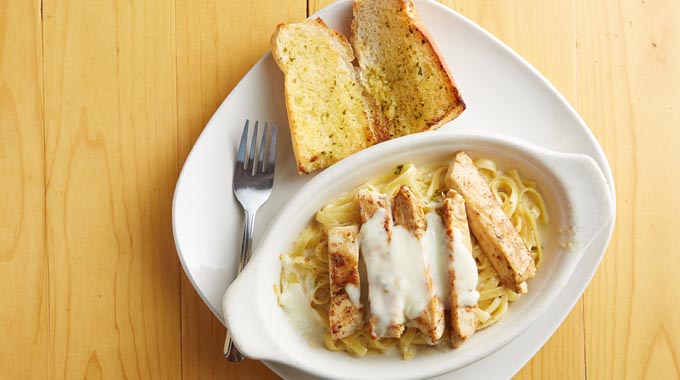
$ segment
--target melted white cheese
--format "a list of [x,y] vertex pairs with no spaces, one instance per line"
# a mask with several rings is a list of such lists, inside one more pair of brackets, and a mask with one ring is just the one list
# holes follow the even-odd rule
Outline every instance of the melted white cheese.
[[528,287],[526,281],[520,284],[520,293],[524,294],[528,292]]
[[[421,315],[429,303],[433,295],[438,295],[443,301],[448,293],[446,238],[441,219],[435,212],[427,214],[428,227],[422,239],[418,239],[408,230],[402,226],[391,226],[392,235],[389,243],[384,224],[386,212],[380,209],[361,227],[360,236],[361,251],[366,264],[371,312],[375,322],[374,333],[379,337],[384,336],[388,327],[403,323],[407,319],[414,319]],[[428,289],[427,276],[430,268],[436,268],[435,274],[431,276],[433,280],[433,290]]]
[[[427,228],[421,240],[417,238],[403,226],[391,226],[392,236],[390,240],[385,229],[386,210],[380,209],[361,227],[359,238],[362,255],[366,264],[369,302],[374,324],[374,332],[377,337],[384,336],[388,327],[401,324],[408,320],[417,318],[427,306],[432,296],[437,296],[442,300],[446,307],[450,308],[451,291],[449,281],[449,271],[455,273],[454,287],[457,297],[458,307],[473,306],[477,304],[479,294],[476,289],[478,278],[477,267],[471,252],[463,245],[461,231],[454,229],[453,252],[450,252],[444,225],[440,216],[435,212],[426,213]],[[353,303],[360,296],[355,286],[345,288]],[[432,281],[432,291],[428,290],[427,283],[428,271]]]
[[384,336],[389,326],[400,324],[404,322],[404,301],[402,291],[403,284],[396,271],[396,266],[393,262],[390,247],[391,247],[385,227],[386,211],[379,208],[374,215],[361,226],[359,237],[361,250],[366,267],[367,274],[369,303],[374,324],[373,333],[378,337]]
[[354,306],[359,307],[360,305],[360,290],[356,285],[349,283],[347,283],[344,289],[350,300]]
[[476,289],[478,278],[477,266],[471,253],[462,241],[463,237],[462,233],[459,229],[454,229],[453,250],[453,260],[449,261],[449,268],[455,275],[454,287],[458,302],[458,307],[472,306],[476,305],[480,296]]
[[395,270],[402,285],[401,289],[404,301],[404,313],[407,319],[414,319],[421,314],[431,299],[432,295],[427,286],[427,270],[423,254],[422,241],[405,228],[401,226],[395,226],[392,231],[392,240],[390,244],[390,256]]
[[450,308],[450,294],[448,264],[448,244],[445,229],[441,217],[435,212],[430,212],[426,214],[427,228],[423,237],[424,254],[430,270],[430,274],[435,295],[440,299],[446,308]]
[[312,309],[311,304],[310,292],[305,292],[303,284],[299,283],[289,283],[279,297],[280,303],[290,323],[307,338],[311,341],[317,344],[322,344],[325,333],[325,328],[317,312]]

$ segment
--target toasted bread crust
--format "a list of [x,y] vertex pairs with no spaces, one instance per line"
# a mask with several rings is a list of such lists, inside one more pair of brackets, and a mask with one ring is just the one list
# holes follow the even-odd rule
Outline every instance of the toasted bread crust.
[[329,28],[319,17],[295,24],[278,24],[271,40],[272,56],[284,74],[285,80],[284,94],[293,148],[299,174],[306,174],[327,167],[345,157],[374,144],[379,141],[372,124],[373,117],[369,116],[368,104],[353,64],[354,54],[350,44],[342,34]]
[[[361,12],[370,12],[370,7],[376,7],[379,2],[382,7],[391,7],[398,14],[403,16],[410,32],[416,35],[429,52],[432,63],[437,66],[437,70],[445,77],[447,88],[445,92],[452,99],[445,111],[436,115],[430,115],[425,127],[413,132],[418,132],[437,129],[463,112],[466,106],[461,96],[449,67],[435,43],[432,37],[423,24],[411,0],[355,0],[353,4],[353,12],[354,18],[351,26],[352,34],[351,43],[362,68],[369,63],[364,59],[364,48],[359,40],[363,39],[359,26]],[[395,126],[382,115],[381,124],[386,125],[390,137],[397,137],[401,134],[395,130]],[[364,78],[362,78],[365,86],[371,95],[374,104],[378,104],[379,102]],[[404,117],[401,113],[398,117]],[[371,65],[377,62],[370,62]]]
[[[447,64],[421,20],[411,0],[356,0],[353,5],[352,40],[351,45],[342,34],[329,28],[319,17],[296,24],[278,24],[271,40],[273,57],[285,75],[285,99],[293,147],[299,175],[325,168],[347,156],[377,143],[408,134],[436,129],[458,116],[466,107]],[[282,34],[303,27],[314,29],[314,41],[334,47],[311,55],[308,51],[298,62],[284,58]],[[382,35],[399,53],[374,39],[367,48],[356,42],[373,34],[360,32],[360,25],[375,29],[371,8],[394,18],[398,30],[405,31],[406,37],[389,32]],[[337,76],[337,91],[317,75],[299,75],[304,86],[292,79],[291,66],[321,73],[320,77]],[[396,56],[406,61],[404,66],[389,64]],[[390,57],[371,60],[363,56],[370,51],[376,57]],[[353,65],[356,54],[358,69]],[[336,62],[337,53],[343,58]],[[311,62],[300,63],[305,58]],[[355,87],[348,91],[348,84]],[[383,74],[374,74],[381,69]]]
[[446,73],[446,76],[453,92],[455,101],[447,114],[443,115],[441,119],[432,124],[429,130],[435,130],[457,117],[466,109],[466,105],[461,95],[452,73],[441,51],[434,41],[434,39],[424,25],[411,0],[403,0],[405,4],[405,10],[412,18],[414,27],[416,28],[438,59],[439,66],[442,71]]

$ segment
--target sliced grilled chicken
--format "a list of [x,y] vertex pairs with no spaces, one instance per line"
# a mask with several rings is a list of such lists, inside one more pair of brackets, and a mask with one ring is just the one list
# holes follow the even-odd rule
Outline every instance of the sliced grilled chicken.
[[450,343],[455,348],[459,346],[476,331],[477,319],[475,312],[479,295],[476,289],[478,276],[475,261],[472,255],[471,241],[464,201],[463,197],[455,191],[451,190],[447,193],[441,209],[442,217],[446,232],[448,249],[448,264],[451,312],[450,317]]
[[[366,265],[370,311],[369,324],[372,338],[390,337],[397,338],[401,336],[404,330],[404,304],[400,293],[401,285],[398,281],[398,277],[391,273],[390,268],[385,268],[385,264],[390,262],[389,256],[390,252],[389,245],[392,234],[392,217],[388,196],[366,189],[360,189],[357,195],[362,223],[360,234],[364,234],[360,244],[361,254]],[[365,238],[368,234],[372,238]]]
[[[411,319],[410,324],[417,328],[430,338],[430,343],[433,343],[440,339],[444,331],[445,324],[444,309],[443,303],[435,294],[433,289],[432,278],[422,249],[411,252],[407,252],[407,254],[418,256],[409,258],[416,262],[413,269],[422,267],[423,275],[416,278],[422,278],[425,288],[425,292],[428,296],[429,300],[421,313],[416,317]],[[425,215],[419,200],[408,186],[401,186],[398,192],[393,199],[393,214],[395,225],[402,226],[418,239],[422,238],[427,227]],[[411,286],[418,286],[422,284],[414,284]]]
[[494,196],[490,188],[468,155],[461,151],[457,153],[453,162],[449,167],[446,177],[446,185],[457,190],[465,200],[467,213],[470,229],[476,238],[484,252],[488,257],[501,278],[502,283],[517,292],[526,292],[526,286],[521,285],[524,281],[535,275],[535,264],[520,236]]
[[364,323],[364,308],[360,300],[360,284],[358,263],[359,257],[359,249],[358,238],[359,228],[356,224],[351,226],[331,227],[328,231],[328,257],[330,285],[329,325],[333,339],[341,339],[349,336],[362,328]]
[[402,225],[413,234],[417,238],[421,238],[426,230],[427,226],[424,212],[420,203],[413,191],[407,186],[401,186],[399,190],[393,199],[393,217],[396,225]]
[[357,194],[357,198],[359,205],[361,223],[364,224],[370,219],[371,219],[376,212],[381,210],[385,211],[385,229],[388,233],[388,237],[391,238],[392,217],[390,212],[389,203],[389,198],[385,195],[365,188],[359,190]]

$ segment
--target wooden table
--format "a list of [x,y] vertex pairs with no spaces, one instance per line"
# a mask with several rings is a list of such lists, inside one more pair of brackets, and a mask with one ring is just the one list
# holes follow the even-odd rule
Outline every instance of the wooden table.
[[[225,330],[203,304],[184,275],[175,252],[171,228],[171,201],[177,175],[192,145],[215,108],[267,48],[275,24],[300,20],[328,3],[320,0],[252,0],[42,1],[0,0],[0,294],[4,303],[0,309],[0,377],[7,379],[274,379],[274,375],[260,363],[249,361],[232,366],[220,357]],[[551,340],[515,377],[521,379],[680,379],[680,284],[676,276],[680,261],[680,248],[672,239],[679,236],[680,189],[680,3],[675,0],[484,0],[445,0],[445,4],[474,20],[514,48],[546,75],[580,112],[603,146],[613,169],[618,197],[617,226],[609,250],[587,291]]]

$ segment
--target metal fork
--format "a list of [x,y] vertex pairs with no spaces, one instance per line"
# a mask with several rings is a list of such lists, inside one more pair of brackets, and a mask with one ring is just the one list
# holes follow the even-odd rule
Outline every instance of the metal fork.
[[[237,276],[246,265],[251,255],[252,236],[256,212],[269,198],[272,191],[274,176],[276,153],[277,122],[273,124],[271,136],[267,145],[268,123],[265,122],[260,144],[257,147],[258,126],[260,122],[256,121],[249,149],[249,155],[246,159],[249,131],[249,120],[246,120],[237,155],[237,159],[233,179],[233,192],[244,210],[245,223]],[[244,359],[232,342],[227,331],[224,348],[224,355],[230,362],[238,362]]]

